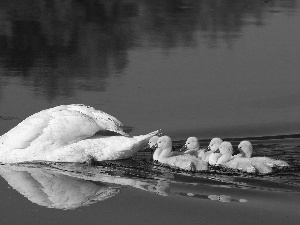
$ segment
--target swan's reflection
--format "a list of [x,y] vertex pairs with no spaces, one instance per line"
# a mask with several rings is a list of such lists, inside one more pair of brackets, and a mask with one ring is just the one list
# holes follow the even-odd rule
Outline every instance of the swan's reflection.
[[[187,198],[192,198],[204,200],[215,200],[217,197],[220,201],[235,202],[240,201],[229,196],[221,196],[213,195],[211,188],[206,185],[195,185],[177,180],[169,174],[166,179],[166,174],[150,173],[142,178],[137,176],[138,172],[133,169],[123,170],[118,170],[110,168],[98,167],[92,167],[80,164],[64,163],[57,163],[45,164],[36,163],[32,164],[0,165],[0,175],[7,181],[9,185],[24,196],[33,203],[50,208],[65,209],[74,209],[82,206],[86,206],[96,202],[105,200],[118,194],[124,186],[128,186],[132,187],[164,196],[179,196]],[[133,174],[134,170],[137,174]]]
[[123,177],[117,175],[113,176],[102,172],[98,169],[94,169],[90,167],[83,166],[79,166],[75,164],[50,164],[46,165],[34,164],[18,164],[10,165],[0,165],[0,175],[7,181],[10,186],[34,203],[50,208],[67,209],[74,209],[82,206],[86,206],[96,202],[105,200],[118,194],[123,186],[130,186],[162,195],[169,195],[169,187],[168,182],[161,180],[155,180],[139,179]]
[[81,206],[85,206],[95,202],[102,201],[113,196],[114,196],[120,192],[120,188],[112,187],[102,183],[96,183],[65,175],[43,168],[32,167],[24,165],[21,166],[17,165],[0,165],[0,175],[6,180],[10,186],[27,198],[32,202],[42,206],[45,206],[49,208],[68,209],[73,209]]

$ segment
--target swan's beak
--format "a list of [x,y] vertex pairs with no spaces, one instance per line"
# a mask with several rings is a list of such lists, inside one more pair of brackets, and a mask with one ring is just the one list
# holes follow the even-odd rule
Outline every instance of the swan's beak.
[[185,145],[178,151],[182,152],[187,150],[187,146]]

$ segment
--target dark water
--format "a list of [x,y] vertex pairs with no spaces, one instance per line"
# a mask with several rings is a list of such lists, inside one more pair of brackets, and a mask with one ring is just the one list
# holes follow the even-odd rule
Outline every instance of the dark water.
[[[141,0],[89,1],[74,0],[40,1],[36,0],[0,1],[0,136],[26,117],[40,110],[62,104],[81,103],[95,107],[113,115],[132,128],[132,135],[149,133],[160,128],[164,134],[170,135],[179,147],[188,136],[208,139],[217,136],[231,140],[236,146],[239,141],[236,137],[265,137],[253,140],[257,154],[287,160],[292,166],[288,169],[267,176],[240,174],[235,172],[217,171],[209,173],[190,174],[159,167],[147,162],[129,160],[112,165],[87,168],[82,165],[37,165],[1,166],[2,181],[0,186],[1,214],[1,224],[99,224],[271,224],[297,224],[300,218],[299,195],[299,160],[300,91],[299,87],[300,57],[299,0],[197,0]],[[202,146],[207,145],[207,140],[202,140]]]

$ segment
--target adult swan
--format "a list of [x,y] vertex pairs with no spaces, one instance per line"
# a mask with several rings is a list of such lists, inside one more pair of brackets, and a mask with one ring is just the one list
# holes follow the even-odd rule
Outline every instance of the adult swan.
[[[91,159],[98,161],[107,160],[112,160],[128,158],[135,154],[138,150],[147,145],[150,138],[160,132],[156,131],[145,135],[129,137],[122,129],[122,123],[114,117],[99,110],[83,105],[62,105],[53,108],[44,110],[33,115],[27,118],[12,129],[0,137],[0,162],[5,163],[14,163],[30,161],[80,162],[85,162]],[[125,136],[102,136],[100,131],[112,131]]]

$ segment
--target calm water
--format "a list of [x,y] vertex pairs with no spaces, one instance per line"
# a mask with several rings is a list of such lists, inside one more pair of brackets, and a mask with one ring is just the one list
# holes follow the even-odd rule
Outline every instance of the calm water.
[[[132,135],[148,133],[160,128],[164,134],[170,135],[178,146],[183,144],[182,140],[192,135],[205,140],[217,136],[224,138],[255,137],[296,134],[300,133],[300,91],[299,87],[300,57],[299,0],[197,0],[162,0],[71,1],[5,0],[0,2],[0,135],[8,131],[26,117],[40,110],[62,104],[81,103],[95,107],[113,115],[132,128]],[[300,140],[297,135],[276,139],[265,138],[254,141],[258,154],[286,160],[291,163],[292,167],[269,176],[256,176],[220,171],[204,174],[192,174],[173,171],[150,164],[129,160],[111,165],[88,168],[78,165],[37,165],[1,166],[0,173],[4,179],[0,180],[1,224],[99,224],[233,224],[297,224],[300,218],[299,193]]]

